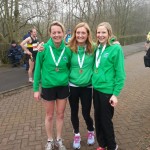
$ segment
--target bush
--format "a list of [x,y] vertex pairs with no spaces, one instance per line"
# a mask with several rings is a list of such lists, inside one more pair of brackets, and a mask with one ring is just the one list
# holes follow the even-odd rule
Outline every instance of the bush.
[[131,35],[129,36],[122,36],[118,38],[118,40],[122,46],[136,43],[145,41],[146,40],[145,37],[146,39],[145,35]]
[[7,53],[8,55],[8,50],[10,46],[10,44],[8,43],[0,43],[0,59],[3,64],[7,64],[9,62],[8,60]]

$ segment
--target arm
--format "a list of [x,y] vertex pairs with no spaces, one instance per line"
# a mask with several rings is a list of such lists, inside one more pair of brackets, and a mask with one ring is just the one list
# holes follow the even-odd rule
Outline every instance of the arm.
[[114,62],[115,76],[114,90],[113,94],[110,99],[109,102],[113,108],[114,107],[117,105],[118,101],[117,97],[120,93],[124,85],[125,79],[126,77],[124,65],[124,56],[123,51],[120,45],[119,46],[118,48],[117,46],[117,51],[116,55],[114,59]]
[[145,45],[145,50],[147,51],[148,50],[150,46],[150,42],[148,41],[146,41],[144,47]]
[[124,64],[124,56],[123,51],[120,45],[119,44],[116,48],[116,54],[114,60],[114,68],[115,74],[114,89],[113,94],[110,100],[110,102],[112,106],[116,106],[117,102],[118,102],[117,97],[120,93],[124,85],[126,76]]
[[31,42],[31,37],[29,37],[27,38],[20,43],[20,45],[24,51],[26,51],[27,54],[31,56],[32,54],[27,48],[25,45],[26,45],[26,44]]
[[43,47],[44,43],[45,42],[41,42],[38,46],[38,48],[37,46],[38,51],[43,51],[44,49],[44,45]]
[[124,85],[125,80],[126,76],[124,64],[124,56],[123,51],[120,45],[119,44],[116,48],[116,54],[114,60],[114,65],[115,77],[114,86],[114,90],[113,94],[116,96],[118,96],[120,93]]
[[40,52],[38,52],[36,59],[35,67],[34,74],[34,81],[33,85],[34,95],[34,99],[38,101],[39,99],[40,101],[40,95],[39,88],[41,80],[41,76],[43,61],[44,51]]
[[7,56],[8,55],[9,58],[12,54],[12,49],[10,47],[8,50]]

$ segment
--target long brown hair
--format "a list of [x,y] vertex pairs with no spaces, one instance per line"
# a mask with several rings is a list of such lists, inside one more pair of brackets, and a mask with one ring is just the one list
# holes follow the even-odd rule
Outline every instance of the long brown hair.
[[80,22],[82,23],[77,24],[75,28],[74,29],[71,40],[70,41],[68,45],[72,51],[77,53],[77,49],[78,45],[76,39],[76,32],[78,28],[83,27],[85,28],[88,34],[88,36],[86,42],[86,52],[88,53],[92,53],[93,51],[92,40],[92,36],[90,28],[88,24],[84,22]]

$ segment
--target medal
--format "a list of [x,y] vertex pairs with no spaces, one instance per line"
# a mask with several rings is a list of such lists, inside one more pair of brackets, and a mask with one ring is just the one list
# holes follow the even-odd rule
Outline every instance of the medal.
[[58,66],[57,68],[56,66],[55,71],[58,72],[59,70]]
[[102,54],[104,51],[106,47],[106,44],[105,44],[102,49],[100,54],[99,50],[100,46],[99,44],[98,48],[96,52],[96,56],[95,63],[96,68],[94,72],[97,73],[98,73],[98,67],[99,67],[102,55]]
[[80,68],[79,73],[82,74],[83,70],[81,69]]
[[63,49],[58,59],[58,61],[56,61],[54,54],[52,50],[51,46],[49,46],[51,55],[52,55],[53,60],[56,66],[55,71],[58,72],[59,72],[59,70],[58,66],[63,55],[65,51],[65,46]]
[[82,68],[84,61],[85,57],[86,45],[84,49],[84,53],[81,59],[78,53],[78,63],[80,68],[79,73],[82,74],[83,72]]

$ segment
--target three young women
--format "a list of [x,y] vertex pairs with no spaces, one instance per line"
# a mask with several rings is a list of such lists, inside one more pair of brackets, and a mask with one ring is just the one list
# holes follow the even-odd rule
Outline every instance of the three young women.
[[[78,112],[79,108],[79,99],[81,102],[82,114],[87,126],[87,131],[88,135],[87,144],[94,144],[95,141],[94,136],[94,132],[93,121],[90,115],[90,112],[92,100],[92,84],[93,86],[94,114],[95,120],[96,136],[99,146],[96,150],[103,150],[107,147],[108,150],[116,150],[118,146],[116,144],[112,120],[113,115],[114,111],[114,107],[117,103],[117,97],[122,89],[124,84],[125,77],[124,64],[124,57],[123,52],[121,46],[117,44],[113,45],[111,40],[113,36],[111,27],[109,23],[101,23],[97,28],[97,41],[98,47],[95,54],[94,51],[95,47],[92,42],[91,33],[89,26],[85,23],[79,23],[75,28],[73,32],[72,38],[69,44],[69,48],[70,49],[66,48],[66,54],[67,62],[62,64],[59,68],[59,64],[57,60],[62,59],[63,53],[62,55],[63,49],[57,55],[57,49],[54,54],[55,49],[60,46],[60,43],[64,43],[62,40],[64,33],[64,29],[59,26],[55,25],[50,27],[50,31],[51,39],[45,45],[45,50],[38,54],[38,58],[36,67],[35,72],[34,95],[35,99],[39,100],[40,96],[39,89],[39,83],[41,77],[39,73],[42,69],[42,92],[41,96],[46,100],[50,100],[50,102],[44,101],[46,112],[46,119],[45,117],[47,136],[48,134],[48,140],[47,147],[53,148],[54,143],[53,142],[52,134],[53,116],[55,100],[58,108],[57,111],[57,119],[58,119],[57,123],[59,123],[59,108],[61,108],[60,116],[64,117],[64,112],[66,104],[66,98],[69,96],[69,102],[71,110],[71,120],[73,127],[74,131],[74,135],[73,148],[78,149],[82,146],[80,144],[81,138],[79,124]],[[70,93],[70,97],[69,95],[69,91],[67,92],[57,88],[57,86],[68,86],[68,80],[69,78]],[[61,129],[60,131],[57,125],[58,131],[57,136],[57,141],[61,141],[61,146],[62,144],[61,136],[63,120],[62,118],[61,123]],[[65,66],[67,74],[66,78],[60,81],[62,74],[59,74],[59,71],[63,71],[63,66]],[[48,98],[53,92],[57,95],[52,98]],[[68,69],[68,64],[70,61],[70,75]],[[61,37],[59,42],[57,42],[57,36]],[[56,28],[60,28],[60,31],[57,31]],[[60,98],[62,103],[59,106]],[[50,62],[49,56],[52,60],[54,61]],[[67,80],[66,84],[61,85]],[[61,33],[63,33],[61,36],[58,36]],[[56,73],[61,76],[56,76]],[[49,76],[44,75],[49,73]],[[59,84],[56,84],[57,79]],[[47,85],[47,80],[50,85]],[[94,64],[94,70],[92,69]],[[66,93],[65,97],[63,93]],[[59,92],[61,90],[64,92]],[[62,95],[57,94],[61,93]],[[72,54],[70,53],[72,50]],[[54,88],[56,85],[56,89]]]

